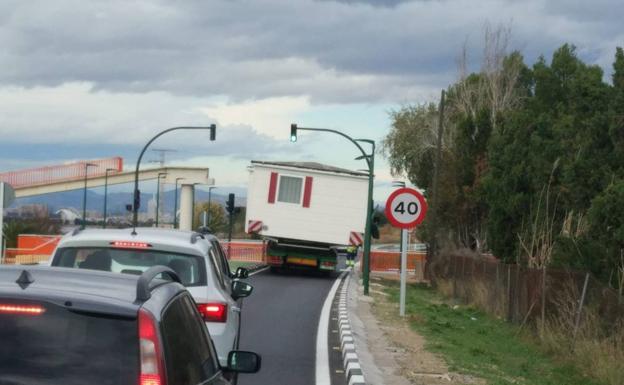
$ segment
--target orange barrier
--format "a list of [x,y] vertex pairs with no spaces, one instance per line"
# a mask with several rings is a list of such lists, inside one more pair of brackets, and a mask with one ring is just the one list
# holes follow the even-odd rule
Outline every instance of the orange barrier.
[[[400,252],[392,251],[381,251],[371,250],[370,257],[370,270],[373,271],[383,272],[390,271],[400,271]],[[421,268],[426,259],[426,253],[422,252],[408,252],[407,259],[407,270],[416,270],[417,268]]]
[[[21,234],[18,237],[18,248],[10,248],[5,250],[5,264],[12,264],[35,263],[47,260],[53,253],[61,237],[57,235],[43,235]],[[230,260],[236,261],[261,263],[265,261],[266,247],[264,243],[260,241],[256,242],[238,242],[234,241],[229,244],[226,242],[221,242],[222,247]]]
[[265,261],[266,251],[266,245],[262,242],[234,242],[229,243],[226,241],[221,243],[222,247],[226,254],[229,260],[236,261],[261,263]]

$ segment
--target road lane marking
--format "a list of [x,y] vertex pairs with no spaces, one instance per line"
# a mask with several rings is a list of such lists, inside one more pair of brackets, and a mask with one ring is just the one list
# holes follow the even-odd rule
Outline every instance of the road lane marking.
[[330,374],[328,338],[330,314],[333,300],[336,294],[338,288],[346,272],[342,272],[338,278],[337,277],[327,296],[323,305],[317,330],[316,353],[316,364],[315,379],[316,385],[331,385]]

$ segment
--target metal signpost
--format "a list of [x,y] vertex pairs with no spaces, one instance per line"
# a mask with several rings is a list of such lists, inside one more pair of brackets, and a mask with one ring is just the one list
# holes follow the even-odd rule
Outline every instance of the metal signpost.
[[400,293],[400,315],[405,316],[406,285],[407,273],[407,248],[408,230],[412,229],[418,225],[424,220],[427,209],[427,204],[423,195],[415,189],[403,187],[396,190],[390,195],[386,202],[385,213],[390,223],[394,226],[402,229],[401,246],[401,270]]
[[0,182],[0,260],[4,260],[4,245],[5,245],[3,224],[4,208],[9,207],[15,198],[15,193],[11,185],[4,182]]

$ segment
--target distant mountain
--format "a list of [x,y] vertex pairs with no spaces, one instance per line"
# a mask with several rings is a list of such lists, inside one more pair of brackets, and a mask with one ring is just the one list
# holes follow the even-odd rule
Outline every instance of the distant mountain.
[[[15,207],[27,204],[44,204],[48,206],[49,212],[55,212],[60,209],[71,207],[82,210],[83,190],[75,190],[65,192],[53,193],[38,196],[16,199],[12,206]],[[108,193],[107,210],[110,215],[121,214],[126,213],[126,205],[132,203],[132,193],[129,192],[125,193]],[[217,189],[212,189],[211,201],[224,205],[227,199],[227,195],[231,192],[236,193],[236,206],[246,206],[246,189],[238,187],[232,188],[224,187]],[[96,211],[103,210],[104,199],[104,195],[100,193],[92,191],[87,191],[87,211]],[[173,190],[164,191],[162,204],[165,212],[172,212],[174,207],[175,191]],[[148,206],[147,203],[152,199],[153,193],[148,193],[142,192],[140,212],[146,212]],[[195,197],[196,202],[201,202],[208,201],[208,192],[200,188],[196,188]]]

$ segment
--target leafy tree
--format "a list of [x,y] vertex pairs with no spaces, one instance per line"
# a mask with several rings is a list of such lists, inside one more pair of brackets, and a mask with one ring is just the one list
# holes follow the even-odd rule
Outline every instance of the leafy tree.
[[207,201],[195,205],[194,212],[194,229],[203,223],[203,213],[207,211],[207,225],[214,233],[218,232],[225,231],[227,227],[227,216],[224,207],[220,204],[215,202],[211,202],[209,207]]
[[[526,246],[527,235],[545,242],[544,249],[549,250],[549,259],[538,262],[588,269],[607,280],[624,246],[624,211],[624,116],[624,50],[617,48],[613,67],[612,84],[605,83],[602,69],[579,60],[574,45],[565,44],[554,52],[549,63],[543,56],[529,69],[518,52],[507,53],[504,36],[490,36],[484,64],[479,73],[465,74],[460,65],[460,80],[448,88],[438,201],[440,210],[438,239],[445,240],[447,245],[468,246],[474,241],[503,259],[510,261],[536,261],[535,248]],[[391,113],[392,128],[383,144],[383,151],[390,161],[394,173],[404,174],[430,196],[434,166],[438,110],[435,104],[405,106]],[[537,228],[549,234],[535,234]],[[421,230],[428,231],[426,224]]]

